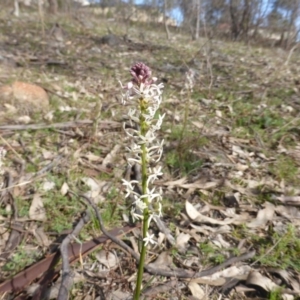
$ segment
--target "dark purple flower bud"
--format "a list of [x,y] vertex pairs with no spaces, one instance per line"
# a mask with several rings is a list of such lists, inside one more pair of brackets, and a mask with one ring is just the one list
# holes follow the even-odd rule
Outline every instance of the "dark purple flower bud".
[[154,81],[151,78],[151,69],[143,63],[137,63],[131,68],[130,72],[133,77],[132,81],[133,83],[138,85],[138,86],[143,83],[144,84],[150,84]]

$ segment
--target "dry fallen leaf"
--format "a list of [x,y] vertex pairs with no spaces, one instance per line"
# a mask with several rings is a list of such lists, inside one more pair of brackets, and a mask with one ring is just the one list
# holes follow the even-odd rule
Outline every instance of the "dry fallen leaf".
[[56,157],[54,156],[56,156],[54,152],[44,149],[42,149],[42,155],[45,161],[46,160],[50,160],[54,158]]
[[289,283],[292,287],[295,292],[298,292],[299,296],[300,294],[300,282],[294,279],[293,277],[293,273],[287,270],[271,268],[272,269],[268,269],[268,272],[275,273],[284,279],[284,281]]
[[287,196],[281,195],[283,196],[274,197],[278,200],[284,203],[286,203],[296,205],[300,205],[300,196]]
[[113,269],[117,267],[119,264],[119,260],[117,256],[114,253],[105,251],[106,250],[100,250],[95,256],[98,261],[109,269]]
[[294,225],[296,226],[300,226],[300,211],[298,208],[291,206],[284,206],[280,205],[275,208],[276,213],[284,217],[288,220]]
[[148,265],[155,268],[168,269],[170,268],[168,267],[172,264],[172,260],[171,256],[168,255],[168,252],[164,251],[165,252],[160,253],[156,260]]
[[186,252],[187,248],[188,241],[189,241],[191,237],[192,236],[186,233],[181,232],[177,237],[176,240],[176,245],[178,249],[179,252],[182,253]]
[[205,296],[205,292],[203,290],[199,285],[200,284],[198,284],[192,280],[192,281],[189,282],[188,286],[193,296],[200,300],[208,299]]
[[[250,272],[246,282],[247,282],[248,285],[254,285],[259,286],[265,290],[268,291],[276,290],[280,288],[280,286],[279,286],[272,281],[272,280],[267,277],[262,275],[257,271],[252,271],[254,272]],[[287,300],[293,300],[294,298],[294,296],[293,295],[283,294],[282,297],[282,299]]]
[[187,177],[185,177],[178,179],[179,180],[164,182],[163,185],[168,186],[170,188],[177,186],[181,186],[187,181]]
[[32,201],[29,211],[29,217],[31,220],[44,221],[46,220],[46,213],[44,208],[42,199],[39,194],[35,194]]
[[275,210],[275,206],[271,203],[269,202],[265,202],[264,204],[265,208],[259,211],[257,215],[256,219],[247,224],[248,227],[253,228],[263,227],[266,226],[267,222],[272,220],[274,215]]
[[240,266],[234,266],[230,267],[218,272],[214,273],[213,275],[207,276],[202,277],[202,279],[210,280],[214,280],[220,278],[242,278],[246,279],[248,275],[251,270],[251,267],[247,265],[244,265]]
[[93,162],[98,162],[98,163],[103,161],[103,159],[101,157],[90,152],[89,152],[85,154],[84,154],[83,158],[84,156],[87,160],[88,158],[88,161]]
[[201,223],[206,223],[223,225],[234,224],[239,224],[244,222],[245,221],[245,217],[244,215],[238,216],[234,217],[236,218],[226,219],[224,221],[220,220],[217,220],[203,215],[199,212],[196,209],[190,202],[186,201],[186,210],[187,214],[192,221],[195,221]]
[[43,227],[38,227],[37,229],[33,230],[33,233],[35,237],[37,240],[38,244],[42,247],[47,247],[51,244],[50,240],[49,240],[47,235],[44,231]]
[[64,182],[61,188],[61,190],[60,190],[62,195],[64,196],[68,193],[69,187],[67,183],[65,182]]
[[214,238],[211,239],[213,240],[211,240],[213,244],[214,244],[220,248],[230,248],[231,246],[231,244],[224,240],[223,236],[221,234],[217,234]]
[[106,182],[105,181],[99,182],[96,180],[92,178],[86,177],[84,177],[80,179],[86,185],[89,187],[90,191],[89,191],[84,194],[88,197],[93,199],[96,204],[100,202],[103,202],[105,199],[102,194],[102,189],[106,184]]
[[120,145],[116,144],[109,154],[107,154],[107,156],[103,159],[102,164],[103,167],[107,167],[107,165],[112,164],[116,158],[117,154],[118,154],[121,147]]

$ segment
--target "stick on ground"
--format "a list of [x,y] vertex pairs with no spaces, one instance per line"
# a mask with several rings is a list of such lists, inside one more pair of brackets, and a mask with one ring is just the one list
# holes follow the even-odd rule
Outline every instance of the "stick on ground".
[[83,216],[79,221],[70,235],[69,233],[66,238],[63,241],[60,248],[62,259],[62,279],[58,296],[57,300],[64,300],[68,299],[69,290],[71,289],[73,281],[73,276],[72,272],[70,268],[69,258],[69,254],[68,250],[69,248],[69,244],[80,232],[84,226],[90,219],[90,214],[88,210],[86,210]]

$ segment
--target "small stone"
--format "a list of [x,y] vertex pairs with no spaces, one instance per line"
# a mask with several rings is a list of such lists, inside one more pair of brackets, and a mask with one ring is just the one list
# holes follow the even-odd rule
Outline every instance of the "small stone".
[[28,112],[46,110],[49,106],[49,99],[48,95],[44,89],[39,86],[32,84],[17,81],[12,84],[0,87],[0,105],[7,103],[14,106],[19,110],[24,110],[23,113]]

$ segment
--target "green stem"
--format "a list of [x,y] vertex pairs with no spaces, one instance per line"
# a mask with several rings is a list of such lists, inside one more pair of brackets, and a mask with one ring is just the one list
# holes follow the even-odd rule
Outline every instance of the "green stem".
[[[147,249],[144,241],[142,241],[142,247],[141,251],[139,264],[137,278],[136,287],[134,295],[134,300],[139,300],[141,291],[142,281],[144,271],[144,267]],[[147,170],[147,148],[145,144],[142,144],[141,147],[142,152],[141,156],[142,178],[142,195],[147,194],[147,181],[148,177]],[[147,235],[149,224],[149,204],[148,197],[146,197],[142,199],[145,204],[145,208],[143,212],[143,223],[142,238],[144,239]],[[147,107],[142,99],[140,99],[140,107],[141,115],[140,119],[141,135],[145,137],[147,130],[147,125],[143,116],[146,111]]]

